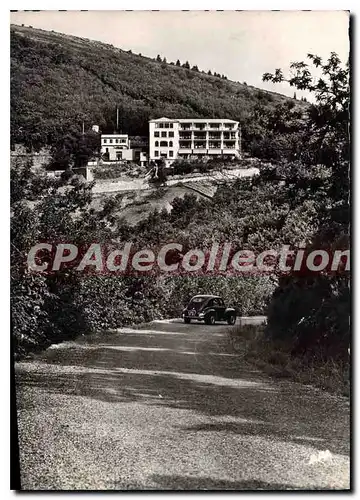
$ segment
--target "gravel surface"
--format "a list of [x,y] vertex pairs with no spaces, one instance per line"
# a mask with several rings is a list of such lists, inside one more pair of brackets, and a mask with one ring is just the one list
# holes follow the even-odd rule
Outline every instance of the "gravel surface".
[[314,388],[286,381],[273,380],[243,361],[241,354],[233,352],[227,338],[227,326],[186,325],[175,320],[152,323],[142,328],[126,328],[108,334],[96,335],[53,346],[33,359],[16,363],[21,479],[22,489],[31,490],[47,489],[76,490],[116,489],[123,490],[205,490],[348,489],[350,485],[349,430],[349,404],[346,399],[330,395]]

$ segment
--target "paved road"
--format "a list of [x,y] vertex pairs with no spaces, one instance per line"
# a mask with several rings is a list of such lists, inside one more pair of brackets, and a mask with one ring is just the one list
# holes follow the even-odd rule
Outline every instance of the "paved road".
[[318,390],[289,382],[270,379],[243,361],[241,354],[233,353],[226,333],[228,326],[185,325],[179,321],[155,322],[141,329],[122,329],[115,333],[90,337],[52,347],[32,360],[16,364],[18,409],[21,455],[22,489],[310,489],[343,489],[349,487],[349,406],[345,399],[327,395]]
[[[241,168],[228,170],[218,171],[208,174],[193,176],[184,176],[180,178],[166,180],[166,186],[173,186],[182,183],[187,183],[205,181],[218,182],[228,180],[228,181],[246,177],[252,177],[259,174],[259,169],[254,167],[245,169]],[[127,191],[131,191],[153,189],[153,185],[150,183],[148,178],[139,178],[132,180],[126,180],[122,179],[110,181],[97,181],[92,190],[93,194]]]

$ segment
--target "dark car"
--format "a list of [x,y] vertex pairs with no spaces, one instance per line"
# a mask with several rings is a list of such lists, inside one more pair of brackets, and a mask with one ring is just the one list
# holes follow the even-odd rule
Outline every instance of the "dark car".
[[227,308],[223,300],[220,296],[210,295],[197,295],[192,298],[187,306],[183,311],[182,316],[185,323],[190,323],[192,319],[199,321],[203,321],[207,324],[211,325],[218,321],[227,321],[228,324],[233,325],[236,321],[236,309],[228,306]]

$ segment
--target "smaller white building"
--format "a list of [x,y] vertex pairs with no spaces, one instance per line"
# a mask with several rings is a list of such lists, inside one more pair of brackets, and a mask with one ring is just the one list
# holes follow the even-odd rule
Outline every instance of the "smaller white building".
[[118,161],[123,159],[127,159],[126,151],[130,149],[129,139],[127,134],[101,134],[101,153],[106,160],[113,161]]
[[137,163],[143,166],[147,161],[147,156],[141,147],[131,147],[131,142],[129,139],[128,134],[101,134],[101,154],[104,162],[113,162],[125,160]]

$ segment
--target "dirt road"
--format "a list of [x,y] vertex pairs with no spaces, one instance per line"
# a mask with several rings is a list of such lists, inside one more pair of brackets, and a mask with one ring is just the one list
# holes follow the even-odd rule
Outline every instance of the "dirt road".
[[227,326],[184,325],[180,320],[153,323],[141,329],[127,328],[54,346],[32,360],[16,363],[22,489],[208,489],[349,489],[349,406],[347,400],[290,382],[271,379],[244,362],[240,353],[233,352],[227,336]]

